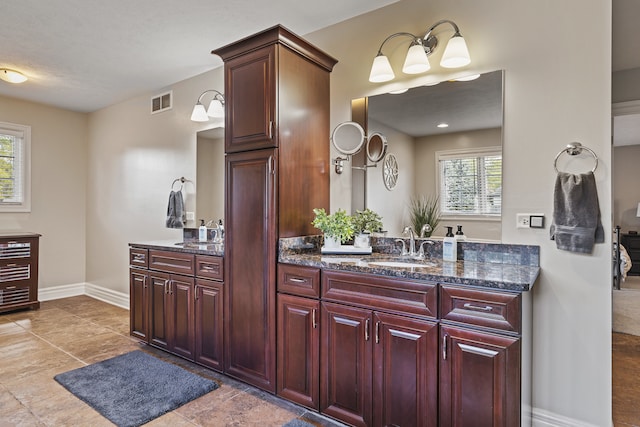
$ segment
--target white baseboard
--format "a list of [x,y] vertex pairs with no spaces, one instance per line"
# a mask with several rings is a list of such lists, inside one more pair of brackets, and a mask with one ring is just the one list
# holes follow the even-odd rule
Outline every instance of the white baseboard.
[[[579,420],[567,417],[538,408],[533,408],[532,417],[532,426],[535,427],[599,427],[595,425],[581,420]],[[609,426],[613,427],[613,421]]]
[[102,301],[122,308],[129,309],[129,295],[121,292],[116,291],[89,283],[79,283],[75,284],[63,285],[53,287],[39,288],[38,293],[38,297],[39,301],[47,301],[64,298],[82,295],[86,295]]

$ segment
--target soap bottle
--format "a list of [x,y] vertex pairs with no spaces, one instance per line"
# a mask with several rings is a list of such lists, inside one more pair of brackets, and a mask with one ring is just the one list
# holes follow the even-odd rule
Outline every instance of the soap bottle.
[[454,237],[455,237],[456,241],[466,241],[466,237],[463,232],[462,230],[462,226],[461,225],[457,225],[457,230]]
[[442,249],[443,247],[443,261],[457,261],[457,242],[452,231],[452,227],[447,225],[447,233],[443,240]]
[[199,242],[206,242],[207,240],[207,228],[203,219],[201,219],[201,223],[199,229],[198,238]]

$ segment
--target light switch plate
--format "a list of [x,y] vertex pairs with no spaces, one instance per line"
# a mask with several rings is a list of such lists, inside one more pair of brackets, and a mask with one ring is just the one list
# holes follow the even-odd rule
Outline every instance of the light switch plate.
[[544,215],[530,215],[529,222],[529,227],[532,228],[544,228]]

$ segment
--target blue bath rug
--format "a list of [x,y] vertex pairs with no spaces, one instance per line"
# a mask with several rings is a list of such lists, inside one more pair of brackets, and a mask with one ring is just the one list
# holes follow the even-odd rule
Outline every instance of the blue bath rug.
[[199,376],[170,363],[162,361],[140,350],[136,350],[110,359],[60,374],[53,378],[72,393],[119,427],[137,427],[179,407],[219,387],[217,383]]

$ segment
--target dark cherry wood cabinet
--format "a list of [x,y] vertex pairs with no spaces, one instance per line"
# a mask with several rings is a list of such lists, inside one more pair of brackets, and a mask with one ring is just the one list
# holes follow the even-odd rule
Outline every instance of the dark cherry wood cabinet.
[[223,371],[224,367],[223,325],[224,289],[223,283],[210,280],[196,279],[195,292],[195,332],[196,336],[195,345],[195,361],[203,365],[218,371]]
[[0,312],[29,308],[36,309],[40,306],[38,299],[39,233],[5,232],[0,234]]
[[329,75],[336,61],[304,40],[279,25],[214,51],[224,60],[226,112],[225,144],[226,162],[225,218],[226,222],[225,251],[226,290],[225,295],[225,373],[271,392],[276,392],[276,267],[278,238],[313,234],[313,208],[329,207]]
[[222,257],[184,253],[177,251],[150,249],[132,246],[130,252],[130,331],[131,335],[154,346],[217,370],[222,370],[223,362],[223,290],[224,286],[223,261]]
[[135,268],[130,268],[130,291],[129,295],[130,301],[130,334],[135,337],[145,342],[149,341],[148,335],[149,309],[148,311],[149,297],[149,278],[148,271]]
[[278,294],[278,320],[277,383],[277,394],[287,399],[307,407],[317,410],[319,409],[319,380],[320,308],[320,302],[315,299],[283,294]]
[[225,371],[232,376],[269,391],[275,392],[276,365],[275,361],[276,327],[275,321],[276,305],[276,247],[277,243],[274,164],[276,159],[275,149],[230,154],[226,155],[226,214],[225,267],[227,284],[225,325],[227,341],[225,345]]
[[517,337],[505,336],[475,330],[441,325],[442,358],[440,365],[440,426],[448,426],[507,427],[520,425],[520,342]]

